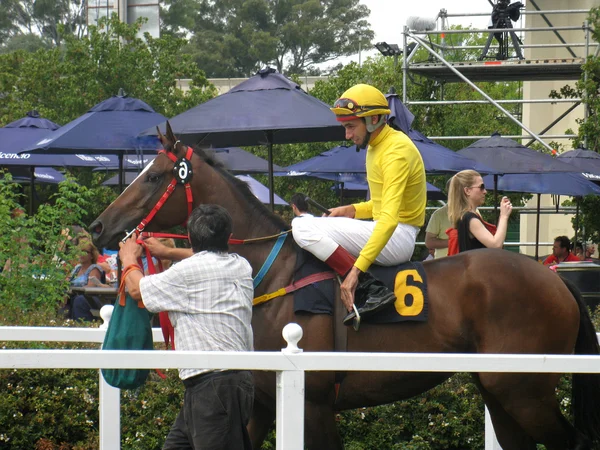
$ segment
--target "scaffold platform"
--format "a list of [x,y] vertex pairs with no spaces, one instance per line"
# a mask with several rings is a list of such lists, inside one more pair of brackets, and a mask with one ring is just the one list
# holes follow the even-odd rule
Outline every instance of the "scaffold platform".
[[[582,73],[582,66],[585,61],[583,57],[573,59],[547,59],[525,60],[483,61],[453,62],[449,64],[473,82],[520,81],[578,80]],[[442,82],[459,82],[463,81],[460,77],[448,68],[444,63],[413,63],[408,66],[408,71],[413,74],[419,75]]]

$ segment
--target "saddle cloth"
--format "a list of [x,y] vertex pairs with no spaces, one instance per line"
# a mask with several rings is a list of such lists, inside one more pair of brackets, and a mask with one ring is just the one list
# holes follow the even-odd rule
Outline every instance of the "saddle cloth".
[[[376,278],[386,284],[389,289],[393,290],[397,301],[373,315],[365,318],[364,322],[375,323],[390,323],[406,321],[426,321],[428,310],[427,279],[421,262],[407,262],[396,266],[385,267],[376,265],[371,266],[369,272]],[[307,286],[294,293],[294,313],[333,314],[333,303],[336,280],[325,280]],[[311,274],[332,270],[325,263],[319,260],[307,251],[299,250],[293,281],[297,281]]]

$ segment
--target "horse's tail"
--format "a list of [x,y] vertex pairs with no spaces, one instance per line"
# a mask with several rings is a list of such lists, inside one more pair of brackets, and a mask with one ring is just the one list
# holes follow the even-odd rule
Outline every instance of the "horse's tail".
[[[572,381],[572,408],[574,419],[574,426],[588,437],[594,441],[600,441],[600,407],[600,374],[573,374]],[[578,288],[570,281],[561,277],[577,302],[580,312],[580,324],[575,347],[575,354],[588,355],[600,355],[600,348],[597,336],[588,309]]]

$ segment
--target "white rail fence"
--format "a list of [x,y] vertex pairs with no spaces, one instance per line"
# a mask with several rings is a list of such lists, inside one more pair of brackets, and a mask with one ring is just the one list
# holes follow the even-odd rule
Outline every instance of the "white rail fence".
[[[37,350],[0,350],[0,369],[35,369],[70,368],[79,369],[130,368],[155,369],[158,361],[161,368],[170,369],[180,368],[237,369],[276,371],[277,412],[276,417],[276,450],[304,450],[304,432],[303,421],[297,419],[304,416],[305,371],[406,371],[429,372],[492,372],[535,373],[600,373],[600,356],[562,355],[518,355],[379,353],[343,353],[317,352],[303,353],[297,344],[302,336],[302,329],[296,324],[288,324],[282,332],[289,346],[280,352],[206,352],[160,351]],[[98,329],[87,328],[31,327],[0,327],[0,341],[63,342],[80,342],[103,343],[106,326]],[[100,450],[112,450],[120,448],[120,390],[109,386],[99,375]],[[500,450],[486,409],[485,450]],[[102,319],[109,320],[112,307],[104,306],[101,312]],[[154,342],[162,342],[162,331],[157,328],[153,330]]]

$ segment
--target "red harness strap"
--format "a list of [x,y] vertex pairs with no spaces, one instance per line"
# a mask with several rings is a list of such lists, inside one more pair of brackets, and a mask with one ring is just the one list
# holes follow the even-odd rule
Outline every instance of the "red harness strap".
[[[164,340],[166,349],[168,350],[170,345],[173,350],[175,350],[174,335],[174,328],[166,311],[162,311],[158,313],[160,325]],[[148,273],[151,275],[158,273],[163,272],[163,266],[161,260],[158,260],[158,271],[154,264],[152,255],[142,239],[138,239],[136,242],[144,248],[145,252],[148,269]]]
[[[167,187],[167,189],[150,212],[140,223],[135,229],[138,234],[142,232],[174,191],[178,183],[177,179],[173,178]],[[193,206],[193,197],[190,183],[188,182],[184,184],[185,188],[187,202],[188,218],[191,213]],[[166,155],[172,162],[177,162],[177,158],[173,153],[161,150],[157,153]],[[193,148],[188,147],[185,158],[190,161],[193,154]]]

